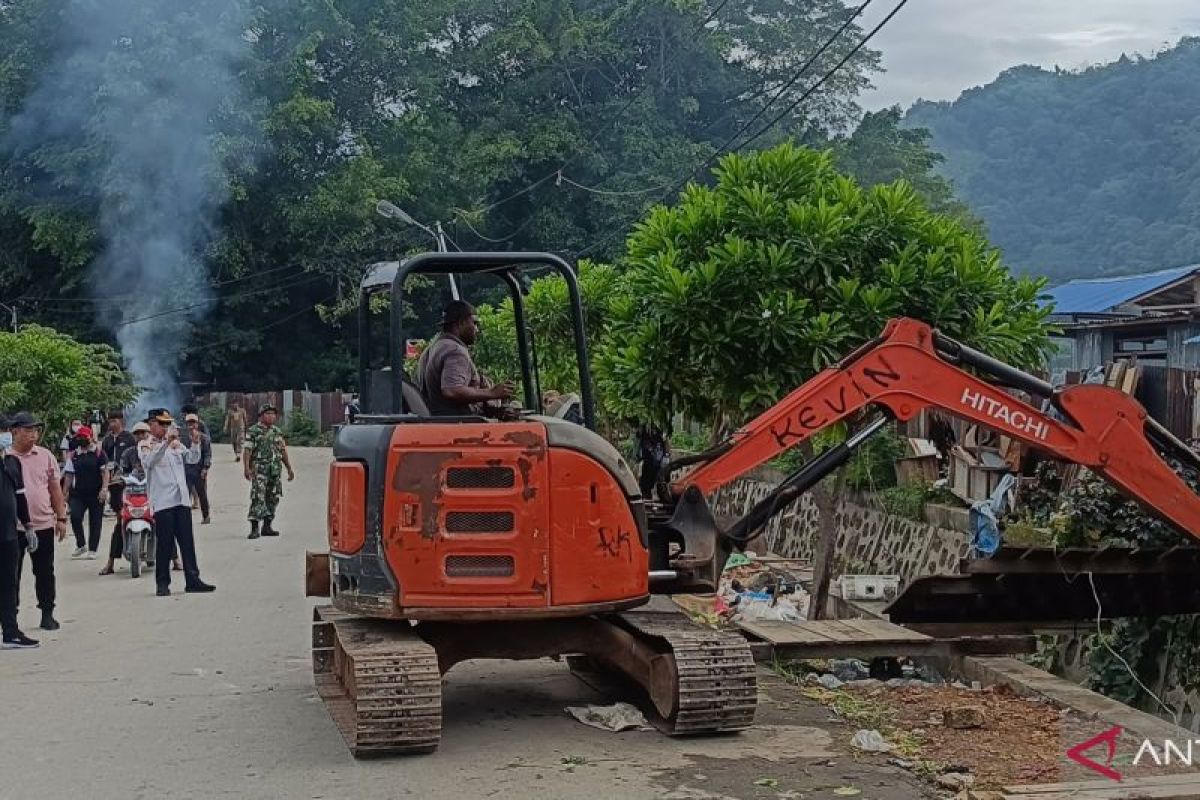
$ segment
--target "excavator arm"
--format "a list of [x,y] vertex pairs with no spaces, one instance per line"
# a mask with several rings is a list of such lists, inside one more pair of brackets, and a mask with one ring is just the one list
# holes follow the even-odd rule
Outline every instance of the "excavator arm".
[[[1154,513],[1193,537],[1200,538],[1200,496],[1196,495],[1157,451],[1166,450],[1198,467],[1198,456],[1151,418],[1137,401],[1112,387],[1088,384],[1067,386],[1055,391],[1049,384],[943,336],[922,322],[900,317],[889,322],[883,333],[832,367],[825,369],[737,432],[705,462],[671,486],[677,500],[675,516],[669,526],[684,551],[673,563],[685,569],[713,561],[706,520],[696,520],[698,502],[736,479],[817,433],[869,407],[880,407],[897,420],[907,420],[929,407],[981,424],[1059,459],[1088,467]],[[791,480],[790,492],[761,504],[728,533],[735,545],[749,537],[752,530],[846,459],[849,451],[844,445],[839,451],[815,460]],[[1050,398],[1059,415],[1051,416],[1005,392],[1001,385]],[[960,363],[996,380],[1000,386],[964,370]]]

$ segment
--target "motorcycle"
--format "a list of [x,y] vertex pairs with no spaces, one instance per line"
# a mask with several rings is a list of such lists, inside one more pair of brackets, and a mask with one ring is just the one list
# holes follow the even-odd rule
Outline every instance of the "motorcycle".
[[130,565],[131,577],[136,578],[140,576],[141,567],[143,563],[148,567],[154,565],[155,557],[155,538],[154,518],[148,495],[146,479],[135,476],[126,476],[121,515],[121,521],[124,545],[124,556]]

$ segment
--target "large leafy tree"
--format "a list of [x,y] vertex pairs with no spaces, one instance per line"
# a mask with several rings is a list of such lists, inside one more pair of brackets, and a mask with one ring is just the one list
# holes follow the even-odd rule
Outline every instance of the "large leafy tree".
[[690,185],[677,205],[656,207],[637,227],[627,243],[625,294],[612,315],[612,333],[602,349],[601,363],[609,397],[619,412],[666,421],[678,413],[709,422],[718,437],[879,331],[890,317],[909,316],[926,320],[948,334],[1016,365],[1037,366],[1048,343],[1046,313],[1037,298],[1045,282],[1011,277],[989,242],[954,218],[932,213],[910,185],[902,181],[865,189],[835,170],[831,154],[785,144],[764,152],[728,156],[720,162],[714,187]]
[[[429,246],[423,234],[377,217],[375,202],[387,197],[424,221],[444,220],[457,243],[475,249],[533,249],[614,255],[630,222],[755,115],[853,12],[840,0],[772,0],[752,6],[715,0],[536,0],[515,5],[495,0],[262,0],[254,4],[228,0],[247,11],[238,76],[246,100],[221,109],[238,134],[217,140],[222,169],[217,193],[225,198],[204,251],[195,255],[217,299],[202,323],[176,337],[170,352],[184,354],[182,377],[246,388],[281,385],[346,386],[352,379],[354,325],[340,323],[365,264]],[[19,300],[21,315],[86,337],[107,336],[94,319],[114,306],[91,302],[85,285],[104,243],[96,237],[97,191],[74,180],[73,168],[99,156],[95,140],[68,137],[24,160],[0,159],[0,297]],[[30,0],[0,4],[0,139],[64,46],[62,12],[75,0]],[[765,135],[817,139],[851,124],[857,112],[854,99],[878,64],[878,53],[864,48],[822,89]],[[807,73],[814,77],[844,55],[861,33],[853,24]],[[783,90],[773,112],[809,85],[804,79]],[[144,287],[114,286],[103,291],[124,301]],[[72,108],[88,118],[89,105]]]

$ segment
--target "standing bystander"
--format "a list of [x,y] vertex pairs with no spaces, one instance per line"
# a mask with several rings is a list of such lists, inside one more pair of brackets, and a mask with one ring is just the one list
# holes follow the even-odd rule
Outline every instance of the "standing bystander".
[[181,443],[178,429],[167,408],[152,409],[147,421],[152,435],[138,445],[139,457],[147,475],[149,496],[155,520],[157,557],[155,566],[158,596],[170,596],[170,564],[168,558],[174,551],[177,542],[183,565],[186,592],[212,592],[215,587],[202,581],[199,572],[188,499],[185,463],[198,463],[201,456],[199,442],[194,440],[190,449]]
[[246,433],[247,424],[246,411],[236,402],[231,402],[226,413],[223,431],[229,435],[235,456],[235,462],[240,462]]
[[21,465],[16,456],[10,454],[13,440],[7,419],[0,418],[0,631],[2,635],[0,649],[23,649],[37,647],[39,642],[26,636],[19,628],[17,622],[17,584],[20,556],[27,542],[36,547],[36,535],[18,528],[28,529],[30,523]]
[[259,538],[261,521],[261,536],[276,536],[280,533],[273,528],[273,522],[282,492],[281,471],[286,466],[289,481],[294,480],[295,475],[289,459],[284,436],[276,425],[277,411],[274,406],[268,404],[259,409],[259,422],[249,428],[246,441],[244,472],[245,479],[251,482],[249,517],[251,525],[250,539]]
[[[14,438],[12,453],[21,463],[30,520],[29,529],[36,534],[28,543],[38,605],[42,613],[40,628],[47,630],[57,630],[60,626],[53,616],[56,599],[56,585],[54,569],[54,552],[55,540],[61,541],[66,537],[67,523],[66,505],[60,482],[60,472],[54,455],[38,444],[44,425],[27,412],[18,412],[8,421]],[[25,552],[22,550],[18,570],[18,599]]]
[[[96,559],[102,535],[102,499],[106,491],[107,466],[104,452],[95,442],[91,427],[84,425],[77,430],[73,442],[74,449],[63,467],[64,486],[67,497],[71,523],[76,542],[76,548],[71,558]],[[85,514],[88,519],[88,532],[85,540],[83,521]]]
[[212,460],[211,437],[200,428],[201,422],[197,414],[190,413],[185,417],[186,429],[181,438],[183,445],[191,450],[193,442],[198,442],[201,452],[201,460],[195,464],[185,464],[185,470],[189,492],[197,498],[202,515],[202,524],[211,524],[210,505],[207,489],[207,479]]

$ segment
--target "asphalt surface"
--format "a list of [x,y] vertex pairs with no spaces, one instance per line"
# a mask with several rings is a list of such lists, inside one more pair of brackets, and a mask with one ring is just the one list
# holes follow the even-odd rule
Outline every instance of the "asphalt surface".
[[115,576],[96,576],[104,561],[71,561],[70,538],[57,547],[60,631],[38,631],[31,574],[23,579],[21,623],[43,646],[33,651],[0,651],[0,798],[386,798],[708,798],[836,797],[837,787],[859,788],[861,798],[916,798],[924,795],[909,775],[877,761],[855,759],[843,749],[847,732],[828,720],[826,711],[766,679],[757,730],[734,736],[674,741],[653,732],[610,733],[583,726],[565,713],[564,707],[606,701],[555,662],[474,662],[458,666],[445,679],[443,745],[434,755],[358,762],[349,753],[313,688],[309,652],[312,601],[303,596],[304,550],[324,548],[326,450],[293,449],[299,479],[285,486],[277,539],[246,540],[247,487],[227,445],[218,445],[210,492],[214,502],[213,525],[196,527],[202,577],[219,588],[212,595],[184,595],[178,572],[171,598],[155,598],[152,575],[131,579],[124,564]]

